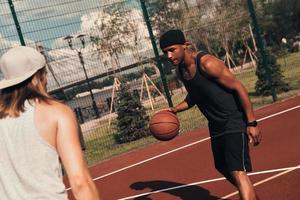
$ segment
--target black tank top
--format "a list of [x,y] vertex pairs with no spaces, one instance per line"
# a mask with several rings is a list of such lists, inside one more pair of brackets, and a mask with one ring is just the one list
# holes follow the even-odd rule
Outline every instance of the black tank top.
[[202,56],[208,54],[204,52],[199,52],[196,57],[196,65],[197,67],[196,72],[193,78],[189,80],[184,79],[182,73],[179,67],[179,75],[183,82],[190,98],[193,103],[197,105],[200,110],[208,120],[209,124],[208,123],[211,136],[213,137],[229,133],[239,133],[246,130],[246,118],[239,100],[237,93],[222,86],[217,81],[212,78],[207,76],[201,68],[200,60]]

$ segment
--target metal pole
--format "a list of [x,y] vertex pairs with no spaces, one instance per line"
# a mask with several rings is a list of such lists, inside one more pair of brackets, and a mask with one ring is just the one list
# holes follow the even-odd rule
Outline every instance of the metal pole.
[[55,83],[58,85],[59,89],[63,95],[64,100],[67,101],[68,99],[67,95],[66,94],[63,89],[62,89],[60,84],[55,74],[53,69],[48,60],[48,57],[47,57],[43,46],[42,45],[37,43],[37,48],[39,51],[44,57],[46,61],[46,64],[51,74],[54,79]]
[[254,31],[256,35],[256,39],[260,54],[262,58],[263,67],[265,68],[267,72],[267,76],[268,82],[271,88],[271,92],[272,98],[274,102],[277,100],[277,96],[275,90],[275,89],[272,85],[271,71],[270,70],[267,66],[268,64],[267,62],[265,49],[263,41],[260,34],[260,29],[258,24],[254,7],[252,0],[248,0],[248,7],[252,20]]
[[13,18],[18,34],[20,42],[22,46],[26,46],[22,33],[21,28],[18,21],[16,13],[14,7],[12,0],[8,0],[9,5]]
[[97,106],[95,102],[95,100],[91,87],[89,79],[87,75],[86,69],[84,64],[83,55],[82,57],[82,53],[79,49],[78,54],[78,56],[80,60],[80,62],[83,68],[87,84],[88,84],[88,88],[92,99],[92,105],[94,110],[97,117],[99,117],[99,112]]
[[141,6],[143,13],[143,14],[147,27],[151,41],[153,49],[157,63],[161,76],[161,78],[166,95],[169,107],[173,107],[173,104],[167,83],[165,75],[161,62],[160,58],[156,44],[156,42],[152,29],[151,23],[150,21],[148,12],[145,4],[145,0],[140,0]]

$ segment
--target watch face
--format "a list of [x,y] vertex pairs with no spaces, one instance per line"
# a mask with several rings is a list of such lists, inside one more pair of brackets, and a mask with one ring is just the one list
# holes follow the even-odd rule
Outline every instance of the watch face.
[[248,122],[247,125],[248,126],[256,127],[257,125],[257,121],[251,121],[253,122]]

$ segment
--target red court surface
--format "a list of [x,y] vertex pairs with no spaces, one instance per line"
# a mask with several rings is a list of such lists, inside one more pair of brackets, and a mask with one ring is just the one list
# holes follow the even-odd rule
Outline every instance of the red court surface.
[[[138,200],[177,200],[181,199],[188,200],[233,199],[239,199],[235,188],[222,178],[214,168],[210,146],[209,131],[205,128],[189,132],[179,136],[168,142],[160,142],[116,157],[110,160],[101,163],[90,168],[93,177],[103,200],[131,199]],[[300,96],[294,98],[273,104],[259,109],[255,111],[259,124],[260,129],[263,134],[263,141],[258,147],[250,147],[253,165],[253,172],[249,174],[258,195],[262,200],[300,200],[300,164]],[[69,198],[73,199],[71,193]]]

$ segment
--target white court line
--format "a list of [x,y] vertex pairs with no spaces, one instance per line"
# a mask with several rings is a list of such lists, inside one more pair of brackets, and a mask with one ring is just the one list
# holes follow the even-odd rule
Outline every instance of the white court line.
[[[93,180],[95,181],[106,177],[117,173],[125,170],[142,164],[155,159],[169,154],[183,149],[194,145],[205,141],[210,139],[210,137],[209,137],[202,139],[198,141],[194,142],[172,150],[147,159],[136,163],[120,169],[95,178]],[[271,118],[276,116],[290,111],[295,109],[300,108],[300,105],[293,107],[286,110],[284,110],[280,112],[267,116],[263,118],[258,119],[257,121],[263,121],[263,120]],[[68,188],[65,190],[69,190],[72,188]]]
[[[187,187],[195,185],[199,185],[212,182],[220,181],[225,179],[223,176],[222,178],[218,178],[206,180],[204,181],[196,182],[188,184],[163,189],[144,193],[137,195],[126,197],[117,200],[126,200],[135,198],[161,192],[173,190]],[[255,186],[261,184],[275,178],[279,176],[287,173],[297,169],[300,169],[300,165],[297,165],[299,166],[285,168],[275,169],[262,171],[256,172],[248,173],[249,176],[271,173],[283,171],[283,172],[280,173],[269,178],[263,180],[253,185]],[[235,195],[239,193],[238,192],[234,192],[221,198],[225,198],[224,199]]]
[[[95,178],[93,180],[95,181],[103,178],[114,174],[125,170],[131,168],[135,166],[140,165],[147,162],[155,159],[177,151],[188,147],[191,146],[195,145],[195,144],[203,142],[210,139],[210,137],[208,137],[201,140],[183,146],[175,149],[158,155],[150,158],[128,166],[112,172]],[[68,188],[65,190],[69,190],[72,188]]]
[[105,177],[116,173],[133,167],[147,162],[155,159],[177,151],[188,147],[191,146],[195,145],[195,144],[203,142],[210,139],[209,137],[207,138],[205,138],[201,140],[191,143],[175,149],[158,155],[142,161],[126,167],[120,169],[104,175],[93,179],[94,180],[96,180],[101,179]]
[[278,115],[288,112],[292,110],[294,110],[298,108],[300,108],[300,105],[293,107],[283,111],[270,115],[259,119],[256,121],[262,121],[266,119],[271,118]]
[[[300,168],[300,165],[299,165],[295,167],[293,167],[282,172],[278,174],[272,176],[268,178],[267,178],[255,183],[256,184],[253,184],[254,187],[264,183],[272,180],[280,176],[282,176],[295,170]],[[230,197],[234,196],[238,194],[238,191],[236,191],[234,192],[222,197],[221,199],[226,199]]]

